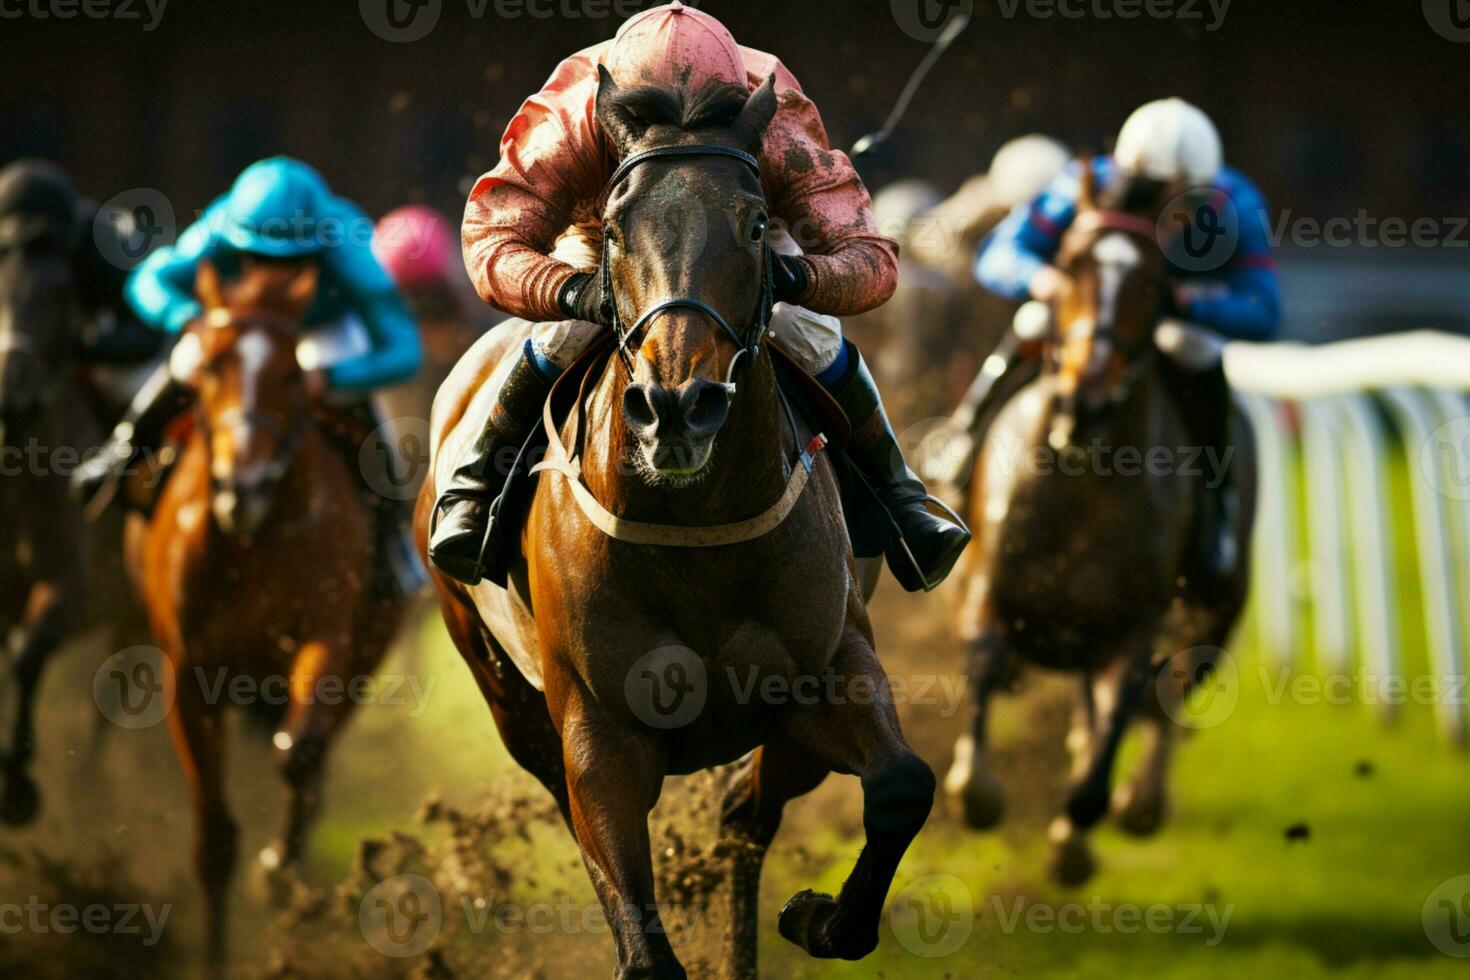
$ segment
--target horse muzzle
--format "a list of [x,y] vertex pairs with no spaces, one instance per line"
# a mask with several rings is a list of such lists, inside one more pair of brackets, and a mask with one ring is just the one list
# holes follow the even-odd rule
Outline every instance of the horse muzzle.
[[726,384],[695,378],[675,390],[652,384],[633,383],[625,389],[623,401],[624,419],[629,429],[638,440],[645,469],[654,478],[684,482],[700,474],[710,459],[715,438],[728,418],[731,401],[731,389]]

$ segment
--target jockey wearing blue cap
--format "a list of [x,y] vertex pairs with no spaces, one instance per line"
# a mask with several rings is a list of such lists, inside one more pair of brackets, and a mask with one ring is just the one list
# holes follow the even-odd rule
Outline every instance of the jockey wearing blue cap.
[[[1193,217],[1164,245],[1175,289],[1166,302],[1167,319],[1155,333],[1155,343],[1175,367],[1176,388],[1198,443],[1222,460],[1230,442],[1231,399],[1221,356],[1226,339],[1261,341],[1274,338],[1280,322],[1280,299],[1262,195],[1243,175],[1223,165],[1220,139],[1211,120],[1197,108],[1176,98],[1147,103],[1131,115],[1120,132],[1113,156],[1096,158],[1090,165],[1100,186],[1116,178],[1154,182],[1165,188],[1161,198],[1188,202],[1182,212]],[[1051,264],[1076,214],[1080,165],[1075,163],[1032,202],[1018,206],[980,246],[974,271],[981,285],[1009,299],[1049,301],[1065,286],[1065,277]],[[1199,560],[1205,572],[1228,575],[1236,563],[1233,526],[1238,505],[1227,465],[1219,486],[1208,492],[1200,525]],[[973,419],[982,419],[1004,376],[1025,359],[1026,345],[1014,334],[1006,338],[986,366]]]
[[[379,424],[369,394],[376,388],[407,379],[418,371],[422,358],[416,322],[392,280],[370,251],[372,223],[353,203],[332,194],[322,177],[306,163],[276,156],[253,164],[241,173],[229,192],[214,202],[172,245],[155,250],[133,273],[126,286],[127,299],[142,320],[160,332],[177,337],[202,311],[193,289],[199,263],[206,259],[228,276],[237,271],[242,258],[282,262],[316,262],[320,271],[317,296],[304,321],[309,343],[302,344],[309,391],[341,404],[354,430],[352,444],[343,446],[357,470],[359,441]],[[77,469],[72,485],[88,500],[115,483],[141,451],[156,448],[168,423],[190,402],[192,377],[198,366],[192,345],[178,344],[168,362],[145,383],[102,450]],[[405,586],[422,577],[401,521],[396,514],[381,523],[392,533],[386,554]],[[383,504],[380,514],[403,509]]]

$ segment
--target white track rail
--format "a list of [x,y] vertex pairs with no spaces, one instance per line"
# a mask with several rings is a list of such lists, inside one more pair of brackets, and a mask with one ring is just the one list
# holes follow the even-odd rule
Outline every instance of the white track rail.
[[[1262,650],[1280,662],[1299,663],[1303,592],[1311,596],[1311,628],[1317,668],[1337,674],[1357,667],[1381,685],[1374,705],[1386,721],[1403,698],[1403,625],[1399,620],[1400,597],[1407,587],[1398,567],[1388,463],[1394,444],[1401,444],[1408,472],[1407,508],[1410,512],[1428,663],[1437,686],[1433,701],[1438,728],[1457,747],[1467,744],[1466,678],[1470,664],[1470,438],[1470,338],[1423,331],[1320,346],[1233,344],[1226,349],[1226,367],[1259,440],[1261,456],[1261,491],[1254,551],[1255,607]],[[1300,556],[1299,529],[1305,523],[1307,553]],[[1302,480],[1298,486],[1295,449],[1300,447]]]

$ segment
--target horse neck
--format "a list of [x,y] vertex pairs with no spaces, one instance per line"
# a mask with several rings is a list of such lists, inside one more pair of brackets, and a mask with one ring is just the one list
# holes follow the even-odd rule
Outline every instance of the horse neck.
[[717,436],[707,468],[697,484],[684,488],[649,487],[632,463],[638,450],[637,441],[628,431],[621,410],[623,392],[629,381],[618,358],[611,357],[593,394],[582,407],[586,436],[581,467],[586,485],[606,508],[630,520],[695,526],[734,522],[759,514],[777,500],[784,489],[795,433],[787,433],[770,354],[764,351],[739,381],[728,418]]

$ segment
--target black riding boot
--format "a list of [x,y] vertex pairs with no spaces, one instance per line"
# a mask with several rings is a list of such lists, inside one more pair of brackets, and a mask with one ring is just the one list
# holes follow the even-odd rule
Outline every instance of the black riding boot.
[[550,394],[552,384],[535,364],[527,348],[506,378],[478,440],[454,471],[448,486],[440,488],[429,545],[429,559],[444,573],[466,584],[476,585],[483,577],[486,548],[492,533],[490,526],[492,509],[519,452]]
[[74,472],[70,482],[73,495],[95,515],[107,506],[130,467],[142,453],[158,451],[166,428],[172,420],[190,406],[194,392],[175,379],[166,362],[155,369],[134,396],[123,416],[98,452],[83,461]]
[[1233,442],[1231,433],[1232,397],[1222,361],[1198,373],[1175,366],[1172,370],[1187,423],[1200,451],[1200,465],[1205,483],[1194,548],[1194,566],[1210,577],[1227,577],[1235,571],[1239,557],[1236,542],[1239,501],[1232,468]]
[[876,384],[856,348],[849,343],[847,351],[851,361],[848,377],[830,390],[854,426],[847,454],[876,491],[897,526],[899,534],[887,545],[886,554],[889,569],[908,592],[934,588],[948,575],[970,538],[970,532],[958,520],[936,514],[937,503],[929,496],[922,481],[907,467],[901,448],[885,414]]

